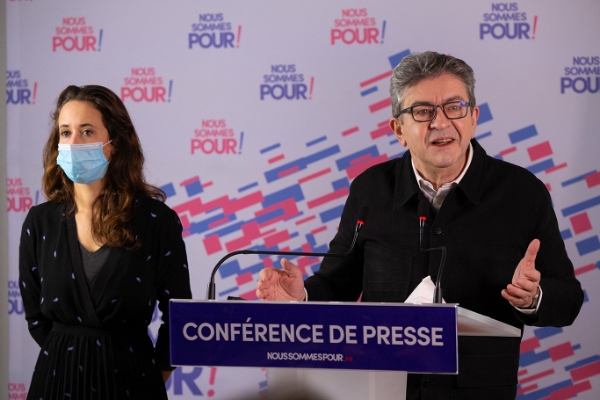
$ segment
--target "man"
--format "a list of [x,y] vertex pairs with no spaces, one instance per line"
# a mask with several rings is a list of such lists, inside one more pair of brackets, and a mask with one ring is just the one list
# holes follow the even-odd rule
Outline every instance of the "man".
[[[583,295],[561,237],[549,194],[543,183],[525,169],[489,157],[474,138],[479,110],[475,103],[473,70],[458,58],[432,52],[406,56],[393,71],[390,90],[393,116],[389,124],[401,144],[409,149],[402,157],[371,167],[353,181],[342,215],[338,232],[330,245],[330,252],[343,253],[350,247],[359,208],[366,205],[371,210],[355,247],[349,256],[342,258],[324,258],[319,271],[303,282],[298,267],[286,260],[282,260],[283,271],[273,268],[262,270],[256,293],[260,299],[271,300],[357,301],[362,292],[362,302],[403,302],[425,277],[430,275],[435,283],[438,278],[441,252],[421,252],[420,235],[420,216],[426,217],[422,248],[447,247],[447,258],[441,282],[444,300],[522,329],[524,324],[540,326],[566,326],[573,322],[582,305]],[[459,375],[408,375],[407,399],[514,399],[516,391],[520,338],[474,337],[459,337]]]

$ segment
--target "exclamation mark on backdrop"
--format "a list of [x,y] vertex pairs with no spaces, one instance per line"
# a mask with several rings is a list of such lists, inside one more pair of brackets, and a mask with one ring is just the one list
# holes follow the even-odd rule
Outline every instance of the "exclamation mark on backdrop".
[[33,88],[33,103],[31,104],[35,104],[37,91],[37,82],[35,82]]
[[99,31],[98,47],[98,51],[101,51],[102,38],[103,34],[103,30],[101,28]]
[[171,100],[171,97],[173,84],[173,80],[170,80],[169,83],[168,98],[168,102],[172,101]]
[[384,42],[385,31],[386,25],[386,21],[384,20],[382,24],[382,28],[381,41],[382,45]]
[[241,30],[242,28],[240,24],[238,27],[238,31],[236,44],[236,48],[239,48],[240,41],[241,35]]
[[240,134],[239,149],[238,154],[241,154],[242,153],[242,149],[244,134],[244,132],[240,132]]
[[[217,369],[215,367],[211,367],[210,375],[209,379],[209,383],[211,386],[215,386],[214,385]],[[213,389],[209,389],[207,392],[207,396],[209,397],[213,397],[215,393]]]
[[313,99],[312,98],[313,89],[314,85],[314,77],[311,77],[309,93],[309,100]]
[[537,18],[538,20],[537,14],[535,17],[534,15],[533,24],[533,28],[532,39],[535,39],[536,30],[537,26]]

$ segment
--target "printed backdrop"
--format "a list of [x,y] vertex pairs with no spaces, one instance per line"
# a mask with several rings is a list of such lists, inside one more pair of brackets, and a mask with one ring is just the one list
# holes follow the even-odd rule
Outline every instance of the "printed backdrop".
[[[8,49],[6,86],[8,114],[7,177],[9,236],[9,399],[25,398],[38,349],[27,331],[18,285],[18,242],[20,227],[30,206],[41,203],[42,149],[50,129],[50,113],[57,96],[68,85],[103,84],[119,94],[133,117],[147,158],[146,173],[150,182],[162,187],[183,223],[194,297],[202,300],[212,267],[227,252],[245,248],[283,250],[326,251],[336,229],[350,182],[367,167],[400,156],[405,150],[387,128],[391,110],[388,92],[390,72],[401,58],[413,52],[432,50],[461,57],[475,69],[477,81],[476,95],[481,112],[476,136],[490,155],[526,167],[548,186],[564,239],[587,297],[575,325],[564,328],[527,328],[521,347],[518,399],[600,398],[600,347],[596,309],[600,304],[600,133],[600,25],[598,0],[497,2],[481,0],[419,1],[397,0],[211,1],[109,0],[102,2],[66,0],[6,0]],[[264,369],[188,367],[175,370],[167,386],[171,399],[207,398],[228,399],[243,395],[258,396],[269,388]],[[275,257],[241,256],[227,260],[216,276],[218,299],[232,295],[253,299],[258,270],[278,263]],[[295,258],[307,277],[319,267],[319,259]],[[158,315],[150,328],[155,335]]]

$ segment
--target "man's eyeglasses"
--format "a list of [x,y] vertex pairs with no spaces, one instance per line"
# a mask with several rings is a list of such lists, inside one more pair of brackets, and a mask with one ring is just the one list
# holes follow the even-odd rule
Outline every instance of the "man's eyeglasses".
[[428,122],[434,120],[436,116],[438,107],[440,107],[447,119],[453,120],[454,119],[460,119],[465,117],[471,104],[470,102],[458,101],[454,101],[439,105],[418,105],[406,108],[399,112],[398,117],[403,114],[410,112],[414,120],[418,122]]

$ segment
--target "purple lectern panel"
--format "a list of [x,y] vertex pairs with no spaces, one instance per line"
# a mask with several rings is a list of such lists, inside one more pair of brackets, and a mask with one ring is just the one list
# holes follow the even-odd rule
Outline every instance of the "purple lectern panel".
[[412,305],[385,303],[330,303],[312,302],[294,303],[272,302],[172,300],[170,304],[171,358],[172,365],[225,366],[288,368],[313,368],[371,370],[391,370],[428,373],[457,373],[457,305]]

